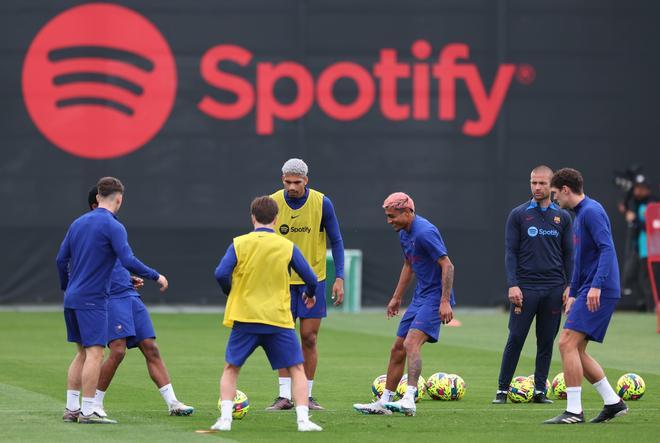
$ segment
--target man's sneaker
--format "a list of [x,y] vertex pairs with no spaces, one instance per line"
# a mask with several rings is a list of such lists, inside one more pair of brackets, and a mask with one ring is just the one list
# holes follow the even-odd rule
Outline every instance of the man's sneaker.
[[63,421],[66,422],[77,422],[79,416],[81,412],[81,410],[79,409],[72,411],[66,408],[65,409],[63,416]]
[[396,412],[402,413],[407,416],[414,416],[416,412],[416,406],[413,400],[405,398],[394,402],[388,402],[384,404],[384,407],[391,411]]
[[85,424],[115,424],[118,422],[109,418],[100,416],[97,412],[93,412],[93,413],[87,416],[81,413],[78,418],[78,423]]
[[272,405],[266,408],[267,411],[288,410],[293,409],[294,406],[290,399],[288,399],[284,397],[277,397],[274,401]]
[[303,420],[297,422],[299,432],[306,432],[323,431],[322,427],[321,427],[314,423],[309,420]]
[[179,401],[178,401],[169,406],[169,416],[187,416],[191,415],[194,411],[194,407],[188,406]]
[[310,396],[308,400],[308,406],[309,410],[324,410],[325,408],[320,405],[314,398]]
[[231,425],[232,421],[233,420],[229,419],[218,418],[215,424],[211,426],[211,430],[220,431],[230,431],[231,429]]
[[544,392],[538,392],[533,395],[531,402],[533,403],[546,404],[552,404],[553,402],[554,401],[550,400]]
[[507,392],[505,391],[497,391],[496,395],[494,400],[492,400],[492,404],[505,404],[507,401]]
[[622,416],[628,414],[628,408],[626,404],[622,399],[618,404],[609,405],[605,405],[599,415],[591,420],[589,421],[592,423],[599,423],[606,422],[616,417]]
[[547,424],[577,424],[584,423],[584,416],[583,412],[577,414],[565,411],[563,413],[551,419],[547,420],[542,423]]
[[353,408],[358,412],[369,415],[390,415],[393,413],[384,407],[378,402],[373,402],[366,404],[354,404]]

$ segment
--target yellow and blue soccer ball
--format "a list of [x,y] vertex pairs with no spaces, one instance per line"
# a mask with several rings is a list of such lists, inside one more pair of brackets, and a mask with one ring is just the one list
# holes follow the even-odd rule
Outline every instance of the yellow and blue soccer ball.
[[639,375],[632,373],[627,373],[620,377],[616,386],[616,391],[619,396],[620,397],[625,400],[638,400],[645,394],[645,382]]
[[[406,391],[408,386],[407,381],[407,374],[404,374],[399,383],[396,390],[395,400],[399,399],[403,397]],[[426,380],[420,375],[418,379],[418,383],[417,390],[415,397],[415,403],[419,402],[423,397],[426,390]]]
[[426,390],[430,398],[434,400],[441,400],[444,395],[445,389],[448,389],[447,382],[441,381],[448,375],[442,372],[438,372],[431,375],[428,379],[426,385]]
[[517,376],[511,381],[509,389],[507,395],[511,402],[516,403],[526,403],[530,402],[533,396],[534,392],[534,383],[527,377],[521,376]]
[[383,374],[374,379],[373,383],[371,388],[374,399],[379,400],[382,395],[386,385],[386,374]]
[[439,372],[432,375],[427,383],[427,390],[431,398],[435,400],[442,400],[446,401],[459,400],[465,395],[466,389],[466,385],[463,379],[459,376],[455,374],[447,374]]
[[[545,390],[543,391],[546,395],[550,392],[551,388],[551,386],[549,380],[548,381],[546,377],[546,383]],[[534,386],[535,382],[534,376],[533,374],[528,377],[529,379],[532,383]]]
[[566,390],[566,386],[564,378],[564,374],[565,373],[561,372],[555,376],[552,382],[551,387],[551,391],[555,398],[560,399],[566,399],[567,397]]
[[[240,390],[236,390],[236,394],[234,398],[234,402],[232,414],[233,419],[239,420],[245,417],[249,410],[249,400],[246,394]],[[221,398],[218,401],[218,409],[221,410]]]

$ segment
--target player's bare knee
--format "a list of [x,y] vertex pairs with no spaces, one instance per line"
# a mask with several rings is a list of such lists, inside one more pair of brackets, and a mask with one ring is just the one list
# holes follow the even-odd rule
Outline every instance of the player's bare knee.
[[301,337],[302,347],[306,349],[315,349],[317,345],[317,334],[309,333],[311,334],[305,334],[305,335]]
[[140,348],[143,354],[148,361],[160,360],[160,354],[159,349],[156,343],[152,340],[148,340],[141,343]]

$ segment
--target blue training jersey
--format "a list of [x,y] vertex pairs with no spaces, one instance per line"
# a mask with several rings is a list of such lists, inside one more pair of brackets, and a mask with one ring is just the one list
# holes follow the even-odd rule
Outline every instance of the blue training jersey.
[[121,298],[131,296],[139,296],[139,294],[134,288],[130,272],[122,265],[120,260],[116,260],[110,279],[111,280],[108,294],[110,298]]
[[[410,264],[416,276],[417,282],[412,303],[422,303],[427,301],[439,303],[442,293],[442,269],[437,262],[440,258],[448,255],[446,247],[437,228],[427,220],[419,215],[415,215],[409,233],[403,229],[399,231],[399,239],[405,258]],[[450,304],[454,305],[454,293],[452,288]]]
[[601,297],[612,298],[620,298],[620,277],[616,253],[612,238],[610,221],[602,205],[596,201],[586,196],[575,208],[576,216],[574,223],[574,269],[571,284],[571,296],[585,295],[590,288],[601,288]]
[[111,212],[103,208],[98,208],[81,216],[72,223],[61,245],[56,259],[62,290],[65,291],[64,307],[75,309],[105,309],[107,296],[110,288],[110,278],[117,259],[132,272],[145,278],[155,280],[159,279],[159,273],[140,262],[134,255],[128,243],[126,230]]

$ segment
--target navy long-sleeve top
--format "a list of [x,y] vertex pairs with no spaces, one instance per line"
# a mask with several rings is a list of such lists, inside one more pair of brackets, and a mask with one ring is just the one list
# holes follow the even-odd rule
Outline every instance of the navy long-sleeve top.
[[[325,194],[323,198],[321,224],[321,231],[325,230],[330,241],[335,270],[335,277],[344,279],[344,246],[337,217],[332,202]],[[309,195],[309,189],[306,188],[303,196],[299,198],[293,198],[289,197],[287,192],[283,190],[286,203],[294,210],[300,209],[306,202]]]
[[544,209],[532,200],[524,203],[512,210],[506,223],[505,236],[505,264],[508,287],[517,286],[530,289],[547,289],[562,285],[568,285],[571,278],[573,266],[573,245],[572,222],[570,214],[553,203]]
[[575,252],[575,266],[571,282],[571,296],[585,295],[591,287],[601,289],[601,297],[608,298],[620,298],[620,277],[616,253],[612,238],[610,221],[602,205],[596,201],[586,196],[575,208],[576,216],[574,224]]
[[76,309],[105,309],[106,301],[110,287],[110,278],[116,261],[119,260],[123,266],[135,274],[153,280],[159,280],[159,273],[145,265],[135,257],[128,243],[126,229],[111,212],[103,208],[98,208],[81,216],[71,224],[57,254],[56,262],[62,290],[65,291],[64,307]]
[[[317,279],[316,275],[305,259],[302,253],[298,247],[294,245],[293,250],[292,258],[289,265],[297,274],[301,276],[306,285],[306,294],[310,297],[314,296],[317,288]],[[228,248],[225,254],[221,260],[215,271],[215,277],[225,294],[229,294],[231,290],[231,280],[233,271],[237,264],[237,258],[233,242]],[[274,232],[272,229],[264,228],[258,228],[254,231]]]

